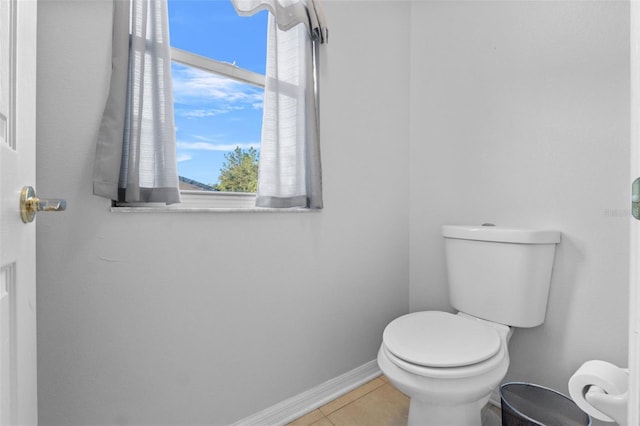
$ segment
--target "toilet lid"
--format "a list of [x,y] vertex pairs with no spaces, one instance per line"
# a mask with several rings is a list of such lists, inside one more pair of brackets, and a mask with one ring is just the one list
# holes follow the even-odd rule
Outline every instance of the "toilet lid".
[[455,367],[469,365],[481,362],[495,355],[500,350],[500,337],[496,330],[479,322],[446,312],[434,311],[426,311],[405,315],[394,320],[385,329],[383,335],[383,341],[388,350],[394,355],[411,363],[431,367]]

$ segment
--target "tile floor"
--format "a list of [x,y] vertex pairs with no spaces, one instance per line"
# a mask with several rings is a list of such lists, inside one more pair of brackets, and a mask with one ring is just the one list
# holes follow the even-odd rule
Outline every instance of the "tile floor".
[[[326,404],[291,423],[286,426],[406,426],[409,406],[409,398],[392,386],[384,376],[379,377]],[[483,412],[482,426],[489,426],[500,425],[499,410],[494,407],[488,407]]]
[[409,398],[392,386],[383,375],[332,401],[287,425],[290,426],[354,426],[358,425],[369,426],[402,426],[406,425],[409,405]]

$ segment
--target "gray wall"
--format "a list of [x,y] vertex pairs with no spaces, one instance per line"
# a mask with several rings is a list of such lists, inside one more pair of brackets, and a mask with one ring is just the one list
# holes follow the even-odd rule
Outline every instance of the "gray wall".
[[529,380],[565,391],[567,378],[585,359],[600,358],[626,366],[627,333],[629,116],[628,5],[622,2],[479,2],[325,1],[331,36],[322,63],[322,120],[325,211],[306,214],[109,214],[107,202],[91,195],[93,144],[106,92],[110,9],[108,1],[42,1],[39,6],[38,193],[68,198],[70,209],[64,214],[38,217],[39,398],[41,424],[230,423],[374,359],[383,328],[392,318],[410,310],[448,308],[440,226],[446,223],[481,223],[554,228],[564,233],[557,253],[546,324],[531,330],[517,330],[511,342],[511,368],[506,379]]
[[458,1],[454,2],[414,2],[411,13],[412,42],[411,55],[411,268],[410,310],[430,308],[448,309],[440,226],[445,223],[461,224],[490,222],[505,225],[556,229],[563,232],[562,243],[558,246],[546,321],[540,328],[516,330],[510,345],[511,366],[506,380],[530,380],[566,392],[568,377],[587,359],[602,359],[627,366],[629,171],[629,4],[624,2],[550,2]]
[[[328,2],[324,10],[331,25],[331,41],[322,60],[322,119],[325,210],[313,214],[116,214],[108,212],[109,202],[91,195],[92,155],[107,84],[110,1],[42,1],[39,6],[38,123],[38,192],[68,198],[68,212],[38,218],[38,312],[40,421],[45,425],[100,424],[228,424],[299,393],[374,359],[385,324],[408,309],[408,116],[408,4],[370,3],[365,9],[366,19],[357,18],[363,4]],[[372,46],[370,28],[378,28],[383,34]],[[388,52],[381,62],[379,47]]]

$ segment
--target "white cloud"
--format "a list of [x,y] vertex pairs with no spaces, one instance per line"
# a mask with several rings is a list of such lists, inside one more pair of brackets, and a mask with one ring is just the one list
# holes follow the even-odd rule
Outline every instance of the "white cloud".
[[195,101],[222,101],[235,104],[239,104],[245,103],[251,106],[262,103],[263,95],[262,90],[253,86],[201,70],[180,65],[175,65],[172,72],[173,78],[173,83],[174,97],[177,102],[188,103]]
[[192,150],[215,151],[226,151],[224,152],[232,151],[239,147],[242,149],[247,149],[252,148],[259,149],[260,145],[259,143],[251,143],[221,144],[217,144],[209,142],[186,142],[179,141],[177,144],[177,148],[184,150]]
[[225,106],[221,108],[203,109],[194,109],[186,111],[180,111],[179,114],[184,117],[191,118],[199,118],[216,116],[229,113],[233,111],[243,110],[243,107]]
[[178,162],[178,163],[191,160],[193,157],[189,154],[183,153],[179,153],[181,154],[177,155],[176,162]]
[[217,135],[211,135],[207,136],[199,135],[191,135],[192,138],[202,141],[206,142],[210,142],[214,143],[217,140],[224,138],[224,134],[219,134]]

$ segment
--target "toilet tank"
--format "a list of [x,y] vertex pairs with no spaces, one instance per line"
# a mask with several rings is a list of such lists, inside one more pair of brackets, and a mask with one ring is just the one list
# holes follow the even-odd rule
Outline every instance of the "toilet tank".
[[556,231],[523,229],[494,226],[462,226],[446,225],[441,228],[444,238],[450,302],[456,310],[487,320],[516,327],[534,327],[543,323],[545,319],[555,248],[560,241],[560,233]]

